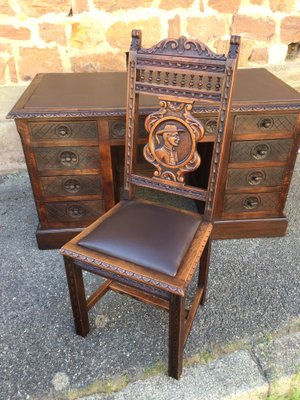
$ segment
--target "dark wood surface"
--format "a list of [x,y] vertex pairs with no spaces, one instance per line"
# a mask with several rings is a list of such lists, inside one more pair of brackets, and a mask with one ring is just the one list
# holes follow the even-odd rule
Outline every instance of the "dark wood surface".
[[[208,275],[211,237],[215,212],[218,208],[217,198],[224,168],[232,134],[229,125],[233,83],[235,79],[240,40],[239,36],[231,36],[228,56],[215,54],[202,43],[189,40],[184,37],[163,41],[149,49],[142,49],[141,32],[134,29],[128,59],[128,92],[127,96],[123,200],[113,207],[76,237],[62,247],[76,331],[80,336],[85,336],[89,330],[88,310],[109,290],[114,290],[169,311],[168,375],[179,380],[183,367],[183,353],[198,308],[204,301]],[[203,166],[208,175],[206,188],[191,187],[186,181],[188,174],[198,169],[201,162],[198,146],[204,136],[204,125],[192,115],[195,98],[217,102],[219,107],[216,128],[216,137],[211,159],[207,158]],[[136,199],[136,186],[151,188],[158,192],[178,195],[185,198],[202,200],[206,203],[203,215],[174,206],[159,205],[144,199]],[[147,141],[143,149],[143,156],[154,169],[154,173],[146,176],[139,171],[138,155],[139,133],[139,96],[143,93],[159,97],[159,108],[148,115],[145,121]],[[96,274],[109,279],[87,299],[84,291],[82,270]],[[186,310],[186,298],[193,276],[199,267],[198,283],[190,308]],[[103,136],[109,139],[108,123],[102,119],[99,124]],[[100,140],[100,161],[106,156],[101,154],[101,144]],[[70,156],[65,162],[74,162]]]
[[[61,246],[94,218],[88,200],[100,201],[101,207],[96,212],[101,213],[111,207],[118,199],[122,182],[124,155],[126,73],[57,74],[38,74],[7,116],[15,119],[21,138],[40,222],[37,231],[37,239],[40,248],[53,248]],[[285,235],[287,221],[284,215],[284,208],[299,144],[299,124],[300,94],[265,69],[242,69],[237,71],[231,117],[229,123],[232,134],[228,148],[227,160],[223,168],[224,178],[220,184],[213,236],[218,239],[227,238],[252,237]],[[216,135],[217,106],[196,102],[194,106],[195,115],[205,127],[205,133],[198,151],[203,161],[212,157],[212,150]],[[160,107],[153,97],[141,94],[142,114]],[[207,172],[200,166],[193,179],[202,187],[208,184]],[[144,117],[141,115],[138,143],[145,143],[147,133],[144,127]],[[203,210],[202,204],[198,202],[199,210]]]
[[[22,118],[22,114],[26,117],[44,117],[49,114],[60,116],[66,114],[74,117],[83,115],[96,116],[109,115],[114,116],[125,115],[126,93],[126,72],[107,72],[103,73],[60,73],[38,74],[31,83],[20,99],[8,114],[8,118]],[[235,111],[256,109],[260,106],[267,110],[288,107],[288,109],[299,109],[300,103],[300,94],[295,90],[263,68],[255,69],[238,69],[236,83],[233,94],[233,110]],[[141,95],[141,105],[145,107],[157,107],[159,102],[151,96]],[[201,110],[206,105],[196,102],[194,109]]]

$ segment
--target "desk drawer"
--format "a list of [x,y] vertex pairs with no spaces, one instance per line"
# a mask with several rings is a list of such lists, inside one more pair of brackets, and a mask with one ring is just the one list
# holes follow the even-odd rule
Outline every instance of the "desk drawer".
[[231,163],[244,162],[250,162],[273,161],[287,161],[293,143],[293,139],[282,139],[280,140],[274,140],[252,141],[233,141],[231,146],[230,161]]
[[[126,123],[124,118],[119,120],[113,120],[109,122],[109,126],[110,138],[112,140],[122,139],[125,140],[126,127]],[[145,138],[148,136],[148,132],[146,130],[144,125],[145,121],[143,117],[142,119],[139,120],[139,123],[138,134],[140,138]]]
[[251,115],[239,115],[235,117],[234,124],[234,134],[239,134],[264,133],[268,132],[272,133],[279,132],[292,132],[296,123],[297,118],[297,114],[286,114],[278,115],[262,114],[260,115],[256,114]]
[[285,167],[271,167],[269,168],[248,168],[244,169],[240,168],[228,169],[227,178],[226,189],[250,188],[261,187],[261,186],[270,187],[281,186]]
[[40,179],[42,192],[44,197],[53,196],[73,196],[92,195],[96,195],[102,193],[101,176],[97,175],[68,175],[64,176],[42,177]]
[[95,147],[47,147],[35,148],[34,151],[35,156],[38,170],[41,171],[55,169],[60,170],[99,169],[100,165],[99,158],[99,149],[96,145]]
[[45,203],[45,208],[46,212],[47,220],[51,222],[56,221],[63,221],[70,222],[75,221],[94,220],[101,215],[104,211],[104,205],[102,200],[94,200],[96,201],[62,202],[49,202]]
[[245,213],[254,213],[260,211],[268,212],[274,214],[276,214],[280,199],[280,192],[272,192],[274,193],[244,194],[226,194],[224,198],[224,213],[234,214]]
[[89,121],[67,122],[49,122],[45,123],[41,122],[33,122],[29,123],[30,132],[31,140],[34,142],[40,142],[48,140],[66,140],[70,141],[75,140],[89,140],[98,141],[97,122],[95,121]]

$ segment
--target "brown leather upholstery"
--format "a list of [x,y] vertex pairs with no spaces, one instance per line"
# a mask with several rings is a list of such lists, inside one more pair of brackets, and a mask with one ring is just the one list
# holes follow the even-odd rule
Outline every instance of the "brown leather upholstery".
[[171,276],[175,276],[182,260],[192,240],[201,221],[201,216],[188,213],[184,213],[153,203],[139,201],[134,201],[126,202],[89,234],[79,241],[78,244],[86,248],[104,253],[142,266]]

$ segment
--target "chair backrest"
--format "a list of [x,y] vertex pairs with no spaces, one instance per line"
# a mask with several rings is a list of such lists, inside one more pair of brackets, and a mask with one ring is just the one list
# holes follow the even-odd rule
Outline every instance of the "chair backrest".
[[[238,58],[240,37],[231,35],[228,56],[216,54],[201,42],[187,39],[183,36],[177,39],[166,39],[150,48],[142,48],[141,31],[133,29],[128,61],[127,106],[126,129],[125,164],[124,197],[128,199],[133,198],[135,186],[143,186],[199,200],[205,201],[205,218],[210,220],[215,201],[214,197],[219,177],[219,167],[228,128],[228,123],[231,104],[232,90]],[[197,144],[204,135],[204,129],[202,125],[192,114],[193,106],[195,101],[218,104],[219,108],[215,141],[210,170],[210,175],[207,190],[185,184],[185,174],[198,168],[201,161],[197,149]],[[139,109],[139,94],[158,96],[160,109],[147,116],[145,123],[145,127],[149,134],[147,143],[144,148],[144,158],[156,168],[153,177],[139,175],[135,170],[137,146]]]

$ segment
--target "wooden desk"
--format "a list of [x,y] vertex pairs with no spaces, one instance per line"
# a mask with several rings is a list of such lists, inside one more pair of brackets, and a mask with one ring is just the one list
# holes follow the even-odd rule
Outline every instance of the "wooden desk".
[[[38,74],[7,116],[14,119],[21,138],[40,222],[36,233],[39,249],[58,248],[116,202],[120,183],[116,165],[118,158],[122,158],[122,147],[124,143],[125,121],[126,73],[59,74]],[[227,167],[223,172],[226,176],[222,190],[217,195],[220,206],[215,218],[214,239],[272,236],[285,235],[287,220],[283,212],[299,144],[300,131],[298,116],[300,108],[300,94],[264,69],[245,69],[238,71],[231,122],[232,139]],[[216,107],[197,103],[194,109],[196,115],[205,125],[205,137],[199,151],[203,157],[210,157],[215,137],[216,117]],[[146,133],[143,127],[143,115],[157,107],[152,96],[142,96],[143,107],[141,119],[140,142],[144,143]],[[200,185],[205,184],[207,174],[200,168],[193,178]]]

